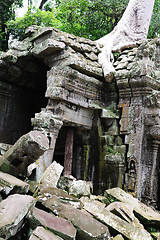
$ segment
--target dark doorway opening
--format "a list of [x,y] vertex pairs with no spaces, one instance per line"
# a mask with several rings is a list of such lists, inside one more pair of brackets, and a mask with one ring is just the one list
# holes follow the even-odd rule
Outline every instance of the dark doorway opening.
[[31,118],[34,118],[35,114],[36,113],[40,112],[42,108],[46,107],[48,101],[45,97],[45,94],[47,86],[47,72],[49,69],[42,61],[31,56],[29,57],[24,57],[20,58],[16,64],[16,68],[20,69],[20,74],[6,75],[2,80],[0,77],[0,109],[1,113],[0,118],[0,142],[2,143],[13,144],[23,135],[33,129],[31,122]]

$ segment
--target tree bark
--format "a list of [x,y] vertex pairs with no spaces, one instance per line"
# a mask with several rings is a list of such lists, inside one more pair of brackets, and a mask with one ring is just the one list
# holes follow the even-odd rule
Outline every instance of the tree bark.
[[39,6],[39,10],[40,8],[42,11],[43,5],[48,1],[46,0],[42,0]]
[[135,46],[138,41],[145,40],[147,37],[150,22],[153,10],[155,0],[130,0],[130,1],[121,19],[111,33],[110,33],[96,41],[99,43],[104,46],[103,47],[101,52],[99,55],[99,62],[102,66],[106,80],[110,81],[112,80],[114,71],[115,71],[111,62],[112,55],[112,51],[119,51],[123,49],[124,48],[131,47]]
[[62,175],[67,176],[68,176],[72,174],[72,166],[73,150],[73,146],[74,134],[74,130],[75,129],[72,128],[68,129],[66,137],[65,149],[64,160],[64,174]]

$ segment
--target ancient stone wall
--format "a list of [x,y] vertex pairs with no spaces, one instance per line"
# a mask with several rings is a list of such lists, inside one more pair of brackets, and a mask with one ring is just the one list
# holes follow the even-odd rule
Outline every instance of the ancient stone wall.
[[157,201],[158,180],[159,164],[159,157],[158,153],[160,136],[159,131],[160,118],[159,101],[160,76],[159,59],[160,43],[158,38],[154,40],[147,40],[131,50],[124,50],[115,64],[116,70],[116,79],[119,92],[119,106],[122,110],[122,113],[120,123],[120,134],[125,135],[125,143],[127,147],[127,161],[126,188],[137,193],[138,198],[153,205],[156,205]]
[[[13,87],[24,89],[25,93],[22,98],[29,92],[30,96],[30,108],[33,128],[46,134],[51,146],[37,162],[37,181],[54,159],[63,165],[67,167],[66,174],[73,174],[76,178],[88,180],[94,182],[94,192],[100,193],[109,188],[118,186],[138,195],[139,199],[153,205],[157,204],[158,196],[157,192],[158,186],[158,167],[159,131],[159,112],[160,44],[158,39],[143,42],[132,49],[125,50],[120,53],[115,53],[116,61],[114,65],[116,72],[113,82],[106,82],[103,76],[102,68],[98,63],[99,48],[95,42],[68,34],[52,28],[41,28],[33,26],[26,31],[26,38],[20,42],[14,42],[7,53],[1,54],[0,67],[0,81]],[[16,121],[12,120],[20,131],[25,128]],[[26,106],[22,104],[22,114],[26,120],[25,110]],[[5,105],[1,99],[1,112],[5,110]],[[1,134],[5,133],[3,125]],[[12,116],[13,112],[9,111]]]

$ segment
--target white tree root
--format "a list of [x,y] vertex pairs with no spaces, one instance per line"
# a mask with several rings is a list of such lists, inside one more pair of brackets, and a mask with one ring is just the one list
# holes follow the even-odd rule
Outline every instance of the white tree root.
[[97,42],[99,46],[104,46],[101,48],[101,52],[99,55],[99,62],[102,66],[104,74],[105,79],[110,82],[112,80],[115,70],[112,63],[113,59],[112,51],[120,51],[125,48],[134,47],[138,42],[146,39],[147,37],[149,27],[153,9],[154,3],[155,0],[130,0],[130,1],[121,19],[113,30],[112,32],[101,38],[96,41]]

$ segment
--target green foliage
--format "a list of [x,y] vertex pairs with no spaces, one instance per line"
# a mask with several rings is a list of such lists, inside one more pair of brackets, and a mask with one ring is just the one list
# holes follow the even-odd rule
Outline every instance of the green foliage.
[[[1,26],[0,31],[0,50],[6,50],[9,34],[11,34],[15,37],[22,39],[26,28],[31,25],[46,26],[52,26],[66,32],[71,33],[75,35],[95,40],[100,38],[113,30],[113,29],[117,24],[126,8],[129,0],[69,0],[55,0],[56,4],[54,5],[54,0],[42,0],[40,5],[43,3],[43,12],[39,8],[31,7],[26,14],[22,17],[15,19],[15,8],[22,6],[22,0],[0,0],[0,22]],[[151,38],[157,37],[160,33],[160,0],[155,0],[155,4],[152,18],[149,31],[148,37]],[[30,5],[33,1],[29,0]]]
[[93,40],[97,39],[105,35],[111,31],[116,25],[120,19],[126,7],[128,0],[105,0],[107,1],[101,0],[92,1],[86,0],[59,0],[57,6],[59,10],[57,17],[63,24],[62,26],[62,30],[80,36],[92,39]]
[[107,205],[105,206],[107,206],[114,202],[117,202],[118,200],[112,196],[108,194],[104,194],[107,196],[105,196],[106,198],[102,200],[101,201]]
[[0,50],[6,50],[8,46],[8,41],[9,35],[7,31],[6,24],[7,21],[15,18],[15,11],[16,7],[21,7],[22,5],[22,0],[0,0]]
[[36,7],[30,7],[26,14],[22,17],[17,18],[16,20],[8,21],[7,25],[8,27],[9,32],[15,37],[21,39],[23,38],[25,31],[26,28],[32,25],[36,25],[44,27],[45,26],[59,28],[61,27],[61,23],[56,17],[55,13],[50,11],[42,11],[39,9],[34,8]]
[[[91,0],[57,0],[57,5],[59,9],[59,13],[57,15],[58,19],[63,23],[62,30],[80,36],[92,39],[92,40],[96,40],[110,32],[111,32],[121,18],[128,4],[129,0],[95,0],[97,1]],[[155,0],[154,9],[149,31],[148,37],[151,38],[157,37],[160,33],[160,0]]]
[[151,21],[148,35],[148,38],[154,38],[160,36],[160,0],[155,0],[154,8]]

